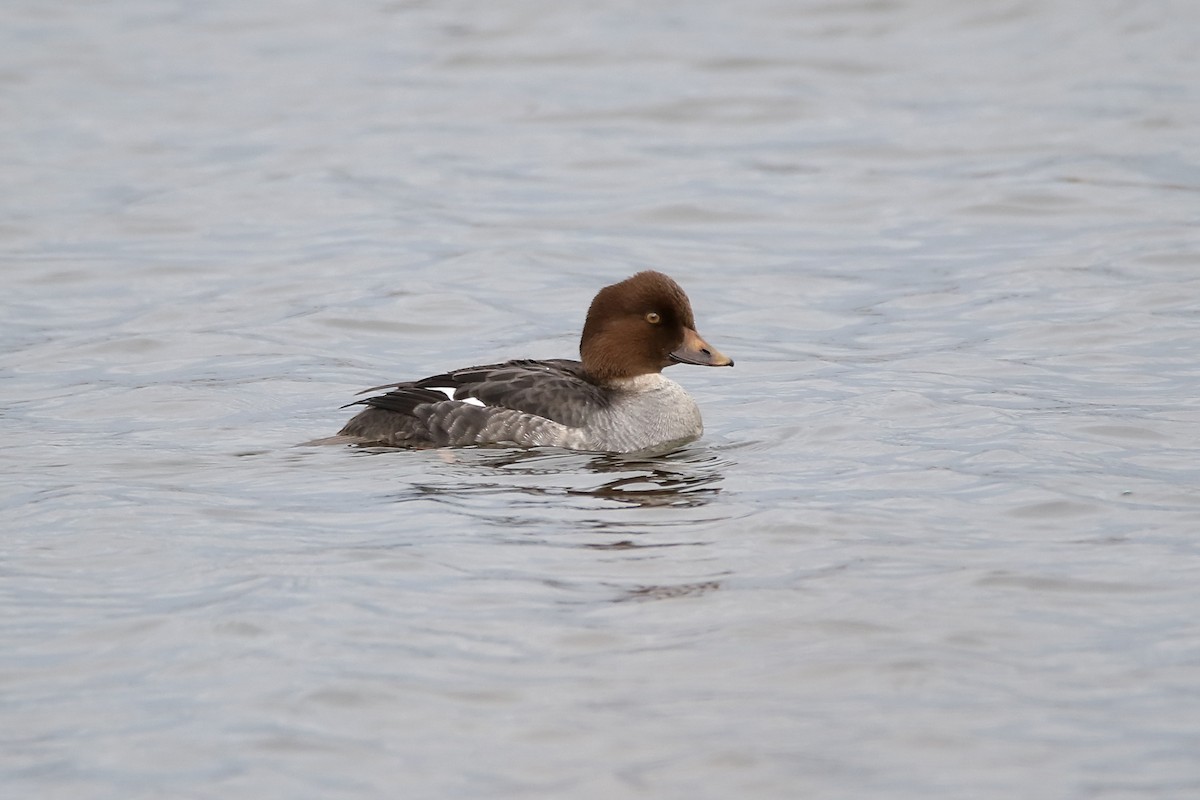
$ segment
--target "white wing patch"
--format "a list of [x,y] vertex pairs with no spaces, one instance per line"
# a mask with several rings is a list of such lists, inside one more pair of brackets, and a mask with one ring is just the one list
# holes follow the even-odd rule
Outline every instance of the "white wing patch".
[[[456,387],[424,387],[430,390],[444,393],[449,400],[455,400]],[[486,404],[477,398],[473,397],[464,397],[457,401],[481,407],[486,407]]]

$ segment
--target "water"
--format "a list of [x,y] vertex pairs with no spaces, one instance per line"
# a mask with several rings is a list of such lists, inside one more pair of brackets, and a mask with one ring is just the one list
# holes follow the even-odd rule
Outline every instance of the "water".
[[[615,797],[1188,798],[1200,795],[1200,465],[1200,161],[1200,10],[1187,2],[573,3],[128,3],[8,3],[0,36],[1,379],[0,783],[7,798]],[[673,274],[691,294],[702,335],[738,362],[734,370],[671,369],[705,411],[707,435],[681,451],[652,461],[547,451],[380,452],[294,446],[337,430],[350,413],[337,408],[366,386],[509,357],[571,356],[586,306],[597,287],[649,266]]]

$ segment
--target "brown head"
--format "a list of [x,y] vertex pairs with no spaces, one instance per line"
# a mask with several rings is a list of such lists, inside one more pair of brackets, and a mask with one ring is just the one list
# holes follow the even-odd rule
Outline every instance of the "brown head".
[[689,300],[675,281],[660,272],[643,271],[621,282],[602,288],[590,306],[581,339],[580,352],[584,368],[593,379],[601,383],[657,372],[674,363],[687,363],[708,366],[733,366],[733,361],[709,346],[697,333]]

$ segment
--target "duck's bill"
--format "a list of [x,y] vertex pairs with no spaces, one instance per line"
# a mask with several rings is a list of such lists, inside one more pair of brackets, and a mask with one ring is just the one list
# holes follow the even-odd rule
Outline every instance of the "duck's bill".
[[705,366],[734,366],[734,361],[708,345],[693,329],[686,329],[683,344],[669,355],[674,362]]

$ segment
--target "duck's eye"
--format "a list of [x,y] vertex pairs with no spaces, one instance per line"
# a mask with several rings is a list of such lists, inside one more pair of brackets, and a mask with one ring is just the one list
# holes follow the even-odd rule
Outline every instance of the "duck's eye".
[[653,324],[659,324],[661,321],[661,317],[659,313],[655,312],[650,312],[645,315],[645,319],[648,323]]

